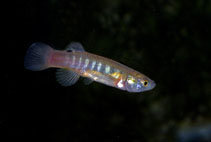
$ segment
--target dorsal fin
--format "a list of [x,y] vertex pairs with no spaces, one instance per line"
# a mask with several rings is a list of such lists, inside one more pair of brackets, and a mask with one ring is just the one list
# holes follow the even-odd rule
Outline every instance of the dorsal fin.
[[56,77],[58,82],[63,86],[70,86],[75,84],[78,80],[80,76],[76,73],[72,71],[65,69],[58,69],[56,73]]
[[85,51],[81,43],[77,42],[71,42],[71,43],[67,45],[66,51],[69,52],[76,52],[74,51],[80,52],[84,52]]

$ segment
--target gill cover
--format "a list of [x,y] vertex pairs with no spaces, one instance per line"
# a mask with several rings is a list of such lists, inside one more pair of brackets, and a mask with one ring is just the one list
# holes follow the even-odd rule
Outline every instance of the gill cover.
[[140,92],[141,86],[138,82],[139,81],[132,76],[128,75],[128,77],[126,81],[126,85],[125,83],[126,87],[126,90],[129,92]]

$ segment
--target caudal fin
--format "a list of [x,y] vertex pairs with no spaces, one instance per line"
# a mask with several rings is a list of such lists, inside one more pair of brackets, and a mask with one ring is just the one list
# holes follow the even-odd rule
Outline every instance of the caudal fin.
[[51,51],[53,50],[49,45],[39,42],[35,42],[37,43],[33,43],[29,48],[26,54],[24,62],[24,67],[29,70],[36,71],[44,70],[45,69],[49,67],[47,63],[47,60]]

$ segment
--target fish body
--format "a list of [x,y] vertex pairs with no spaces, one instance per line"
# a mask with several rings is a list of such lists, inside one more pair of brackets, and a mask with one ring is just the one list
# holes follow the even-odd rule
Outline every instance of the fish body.
[[[73,42],[68,45],[67,49],[63,51],[56,50],[47,45],[43,43],[36,43],[32,44],[27,53],[25,60],[25,68],[32,70],[41,70],[52,67],[56,68],[60,68],[57,73],[57,79],[60,84],[64,86],[70,86],[76,83],[80,76],[87,78],[88,82],[94,81],[123,90],[130,92],[141,92],[149,90],[155,87],[155,83],[153,81],[143,74],[128,67],[113,60],[100,56],[90,53],[86,52],[81,44],[77,42]],[[38,64],[36,67],[36,63]]]

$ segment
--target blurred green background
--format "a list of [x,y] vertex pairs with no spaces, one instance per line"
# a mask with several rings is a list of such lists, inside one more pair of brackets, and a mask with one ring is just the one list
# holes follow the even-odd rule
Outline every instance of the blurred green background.
[[[3,77],[6,81],[3,87],[7,91],[1,95],[2,113],[0,123],[2,134],[10,136],[31,136],[30,142],[38,140],[43,136],[48,141],[63,142],[97,140],[103,142],[114,142],[125,141],[136,142],[140,141],[151,142],[179,141],[179,132],[184,129],[202,125],[207,125],[211,123],[211,80],[210,69],[211,61],[210,57],[211,49],[211,0],[194,0],[190,1],[178,0],[165,1],[161,0],[135,0],[131,1],[125,0],[83,0],[79,1],[65,0],[23,0],[21,1],[8,1],[4,10],[3,31],[6,44],[6,61]],[[61,87],[55,80],[55,69],[50,69],[40,72],[34,72],[23,69],[23,63],[25,54],[28,48],[32,43],[38,41],[47,43],[58,49],[63,49],[72,41],[77,41],[82,43],[86,51],[113,59],[145,74],[155,81],[157,85],[153,90],[142,93],[129,93],[97,83],[93,83],[87,86],[80,80],[76,85],[69,87]],[[204,139],[195,139],[199,141]]]

